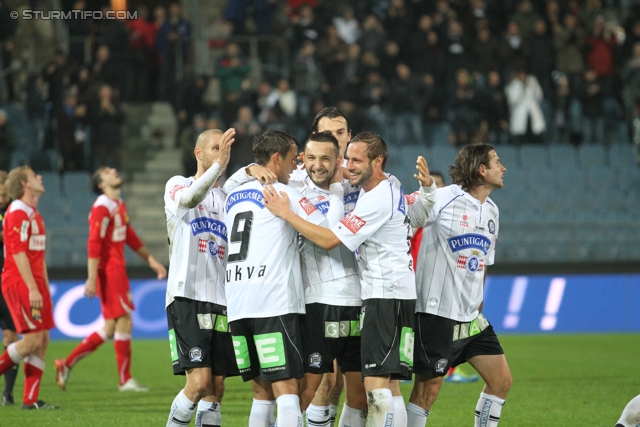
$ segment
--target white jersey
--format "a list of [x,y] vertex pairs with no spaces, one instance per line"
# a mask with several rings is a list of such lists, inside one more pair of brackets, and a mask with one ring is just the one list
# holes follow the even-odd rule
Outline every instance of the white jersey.
[[[319,303],[337,306],[361,306],[361,289],[355,253],[343,245],[337,247],[329,251],[318,246],[307,239],[301,238],[302,271],[306,304]],[[289,181],[289,185],[301,192],[319,211],[327,217],[329,226],[333,226],[354,208],[357,197],[353,198],[353,193],[359,193],[359,188],[351,186],[349,182],[345,181],[341,184],[332,184],[330,191],[324,190],[316,186],[310,178],[303,181]],[[331,212],[335,203],[339,207],[340,212]],[[345,200],[345,192],[350,199],[348,205]],[[339,188],[338,194],[334,194],[334,188]],[[338,196],[337,203],[330,198]]]
[[361,190],[354,210],[331,229],[345,246],[353,251],[358,250],[360,258],[360,275],[362,290],[362,300],[373,298],[388,299],[416,299],[415,279],[410,252],[410,227],[407,215],[407,202],[398,181],[394,179],[385,179],[370,191]]
[[418,294],[416,312],[429,313],[462,322],[468,322],[476,318],[479,313],[478,309],[483,300],[484,267],[494,263],[495,249],[498,236],[499,212],[495,203],[489,198],[482,204],[456,184],[437,190],[435,206],[423,230],[423,235],[418,257],[417,276],[417,288]]
[[[225,205],[225,222],[229,231],[229,248],[227,256],[226,291],[229,321],[245,318],[257,318],[272,317],[292,313],[305,313],[305,307],[299,254],[297,244],[297,232],[285,221],[273,215],[263,206],[262,185],[254,180],[239,186],[228,195]],[[274,188],[280,192],[286,192],[290,200],[291,210],[306,220],[317,225],[326,225],[326,219],[314,205],[299,192],[281,183],[275,183]]]
[[181,193],[189,188],[195,180],[191,177],[175,176],[167,182],[164,195],[167,230],[169,239],[170,263],[167,286],[166,307],[177,297],[226,305],[224,286],[224,260],[227,244],[227,230],[223,220],[225,193],[220,189],[214,188],[209,191],[203,201],[194,208],[190,209],[180,204]]

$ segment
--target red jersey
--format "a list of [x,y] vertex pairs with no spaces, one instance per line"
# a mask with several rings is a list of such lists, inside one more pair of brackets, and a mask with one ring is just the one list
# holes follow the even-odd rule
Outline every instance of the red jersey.
[[103,194],[98,197],[92,208],[89,221],[88,258],[100,258],[99,270],[117,267],[125,268],[124,247],[125,243],[135,251],[144,246],[129,223],[129,218],[126,210],[126,206],[123,200],[114,200]]
[[28,258],[31,271],[35,280],[38,285],[44,285],[44,266],[46,235],[43,219],[37,210],[21,200],[16,200],[10,204],[5,215],[3,225],[5,252],[5,263],[2,278],[3,283],[18,280],[23,281],[13,255],[18,253],[25,252]]

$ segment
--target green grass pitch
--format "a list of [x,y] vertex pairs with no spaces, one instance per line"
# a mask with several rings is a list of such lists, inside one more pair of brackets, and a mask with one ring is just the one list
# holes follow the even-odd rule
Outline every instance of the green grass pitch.
[[[640,391],[640,334],[580,334],[571,335],[502,335],[501,339],[514,377],[513,385],[502,413],[500,426],[533,427],[547,427],[584,426],[613,427],[626,403]],[[23,411],[18,406],[0,407],[0,426],[84,426],[164,426],[172,400],[184,383],[184,378],[171,375],[168,341],[136,340],[133,344],[133,358],[132,373],[141,383],[150,387],[149,393],[121,393],[117,391],[116,365],[112,345],[103,345],[96,353],[80,362],[72,372],[66,392],[60,391],[55,383],[53,361],[67,354],[78,343],[70,341],[51,342],[47,357],[47,363],[40,394],[42,400],[62,407],[55,411]],[[432,410],[427,426],[472,426],[475,405],[482,386],[481,382],[473,384],[444,384],[439,398]],[[228,380],[222,409],[224,426],[246,426],[252,398],[250,386],[236,378]],[[22,373],[15,390],[18,402],[22,394]],[[406,399],[411,391],[411,384],[402,384]]]

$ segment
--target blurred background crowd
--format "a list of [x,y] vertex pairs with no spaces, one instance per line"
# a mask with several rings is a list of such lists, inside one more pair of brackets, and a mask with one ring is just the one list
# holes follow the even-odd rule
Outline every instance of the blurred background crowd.
[[[51,52],[46,65],[29,73],[28,80],[20,86],[11,67],[15,56],[18,21],[10,18],[11,1],[0,5],[1,92],[4,102],[21,102],[36,138],[28,142],[33,155],[50,148],[61,154],[60,170],[93,169],[100,158],[119,166],[121,139],[118,130],[124,120],[120,103],[170,101],[180,125],[175,143],[189,147],[198,131],[209,126],[238,128],[242,149],[253,134],[268,128],[287,129],[303,140],[314,115],[326,105],[338,105],[349,114],[355,132],[366,129],[379,133],[390,145],[449,143],[457,146],[480,140],[496,144],[546,143],[604,143],[612,139],[632,140],[640,95],[640,6],[630,0],[353,0],[233,0],[219,3],[219,18],[205,25],[209,61],[204,70],[197,70],[195,30],[179,3],[134,6],[135,20],[67,19],[65,44]],[[18,139],[5,112],[0,112],[0,168],[7,168]],[[109,3],[80,1],[58,3],[66,10],[109,10]],[[185,158],[185,169],[194,167]]]

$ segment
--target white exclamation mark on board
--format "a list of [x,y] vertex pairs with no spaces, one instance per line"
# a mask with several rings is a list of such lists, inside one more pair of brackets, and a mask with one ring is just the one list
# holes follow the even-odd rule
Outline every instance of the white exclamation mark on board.
[[508,312],[503,321],[503,327],[506,329],[513,329],[517,327],[519,322],[519,314],[523,304],[528,284],[528,277],[516,277],[514,280],[508,306]]
[[541,330],[545,330],[547,331],[555,329],[557,321],[557,314],[561,305],[566,284],[566,278],[552,278],[547,298],[545,308],[545,314],[542,319],[540,325]]

